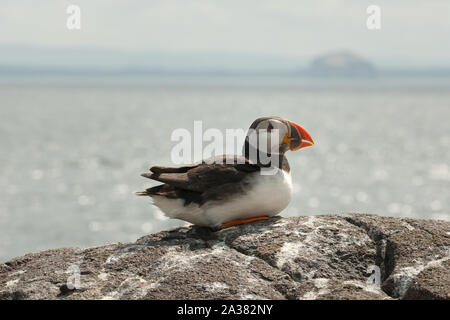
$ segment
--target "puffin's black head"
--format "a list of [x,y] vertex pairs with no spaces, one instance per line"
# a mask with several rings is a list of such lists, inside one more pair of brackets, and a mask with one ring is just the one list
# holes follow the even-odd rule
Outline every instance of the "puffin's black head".
[[[309,133],[299,125],[279,117],[263,117],[255,120],[250,127],[246,139],[244,149],[245,154],[248,154],[249,145],[253,145],[256,149],[260,149],[261,145],[267,146],[267,150],[271,150],[276,153],[283,154],[288,150],[295,151],[305,147],[314,145],[314,142]],[[251,139],[252,134],[256,135],[258,140],[257,148],[255,144],[256,139]],[[275,132],[276,129],[276,134],[272,135],[271,132]],[[259,140],[264,139],[266,143]]]

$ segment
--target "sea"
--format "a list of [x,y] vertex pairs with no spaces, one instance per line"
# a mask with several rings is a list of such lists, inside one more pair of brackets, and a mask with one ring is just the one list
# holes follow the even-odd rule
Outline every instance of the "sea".
[[186,224],[182,221],[168,219],[145,198],[135,196],[134,192],[159,184],[139,176],[153,165],[172,165],[171,154],[175,144],[171,134],[177,129],[193,130],[195,121],[202,121],[203,129],[247,129],[256,118],[264,116],[279,116],[304,126],[313,138],[316,145],[287,155],[290,163],[293,182],[293,198],[289,207],[282,212],[282,216],[316,215],[355,212],[401,217],[450,220],[450,77],[391,77],[338,79],[296,77],[194,76],[126,76],[0,76],[0,262],[35,251],[63,247],[91,247],[109,243],[132,242],[142,236]]

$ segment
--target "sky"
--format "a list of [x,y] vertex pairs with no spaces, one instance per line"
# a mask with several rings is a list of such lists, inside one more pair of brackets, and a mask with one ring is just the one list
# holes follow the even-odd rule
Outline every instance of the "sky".
[[[28,45],[42,47],[95,47],[137,52],[207,53],[288,57],[307,60],[324,53],[342,50],[349,50],[369,59],[381,67],[450,67],[450,0],[339,0],[190,0],[70,0],[39,0],[39,5],[33,0],[2,0],[0,10],[0,46],[11,45]],[[66,26],[67,15],[66,10],[71,3],[81,8],[81,30],[68,30]],[[366,10],[369,5],[378,5],[381,10],[381,30],[369,30],[366,26],[367,15]]]

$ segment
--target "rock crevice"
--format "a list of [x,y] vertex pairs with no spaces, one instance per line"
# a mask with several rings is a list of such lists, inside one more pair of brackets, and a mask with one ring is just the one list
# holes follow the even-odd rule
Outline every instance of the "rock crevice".
[[[370,237],[375,242],[377,249],[377,264],[381,270],[382,290],[393,298],[408,299],[450,299],[450,270],[448,262],[450,258],[450,223],[435,220],[401,219],[390,217],[382,217],[371,215],[354,214],[344,216],[347,221],[365,230]],[[431,292],[427,287],[434,281],[434,292]],[[422,279],[424,270],[428,277],[435,279]],[[430,271],[433,266],[435,271]]]

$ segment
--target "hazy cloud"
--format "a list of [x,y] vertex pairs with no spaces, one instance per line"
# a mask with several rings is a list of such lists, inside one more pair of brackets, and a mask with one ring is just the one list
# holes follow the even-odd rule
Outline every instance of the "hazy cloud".
[[[395,1],[335,0],[308,1],[292,0],[169,0],[160,1],[138,0],[131,1],[119,0],[114,1],[102,0],[41,0],[38,6],[35,0],[2,0],[0,15],[0,44],[28,44],[40,46],[97,46],[129,50],[236,53],[277,55],[308,58],[324,52],[342,49],[349,49],[369,58],[381,65],[426,66],[450,65],[450,0],[399,0]],[[382,13],[382,28],[378,32],[366,29],[366,7],[372,4],[380,5]],[[69,4],[75,4],[81,7],[82,27],[81,31],[69,31],[66,27],[66,9]]]

